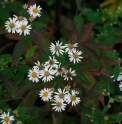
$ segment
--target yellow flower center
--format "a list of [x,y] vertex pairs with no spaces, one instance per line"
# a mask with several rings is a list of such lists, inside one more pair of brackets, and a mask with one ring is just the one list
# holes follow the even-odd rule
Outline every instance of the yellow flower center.
[[35,14],[38,13],[38,9],[37,8],[33,8],[33,10],[32,10]]
[[9,27],[12,28],[16,27],[15,26],[14,23],[9,23]]
[[27,3],[26,5],[25,3],[23,6],[24,9],[27,9],[28,7]]
[[60,93],[59,96],[60,98],[64,98],[64,94],[62,93]]
[[26,26],[24,25],[23,26],[22,24],[21,29],[23,32],[26,28]]
[[30,22],[34,21],[34,18],[33,17],[29,17]]
[[75,101],[76,100],[76,96],[74,95],[71,96],[71,101]]
[[13,112],[14,114],[18,114],[18,110],[14,110]]
[[34,78],[38,77],[37,76],[37,73],[36,72],[32,72],[31,76]]
[[59,107],[63,106],[62,105],[62,103],[60,102],[56,102],[56,106]]
[[54,88],[50,88],[50,91],[54,92],[56,90]]
[[55,46],[55,51],[59,51],[60,49],[60,47],[59,46]]
[[18,121],[17,124],[22,124],[22,122],[20,121]]
[[20,21],[23,20],[23,16],[18,16],[18,20]]
[[47,71],[45,71],[45,75],[46,77],[50,75],[51,74]]
[[74,45],[69,43],[68,46],[69,50],[70,49],[74,48]]
[[68,92],[70,90],[70,86],[66,85],[68,86],[65,86],[65,88]]
[[7,116],[3,119],[5,122],[9,122],[9,120],[10,120],[8,116]]
[[78,54],[76,53],[74,53],[73,56],[75,59],[78,58]]
[[48,95],[48,92],[44,92],[43,95],[45,97],[49,96]]

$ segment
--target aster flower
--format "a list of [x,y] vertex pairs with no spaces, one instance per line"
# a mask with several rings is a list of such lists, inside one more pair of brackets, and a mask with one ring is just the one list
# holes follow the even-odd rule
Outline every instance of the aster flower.
[[41,73],[38,67],[32,67],[34,68],[30,69],[27,76],[28,76],[30,81],[31,80],[34,82],[39,82],[39,80],[41,77]]
[[65,72],[66,69],[65,68],[61,66],[61,62],[56,69],[55,67],[56,72],[55,76],[59,76],[58,75],[62,76],[63,72]]
[[17,20],[14,18],[10,18],[8,19],[10,20],[5,22],[5,25],[7,32],[11,33],[9,32],[14,33],[17,31]]
[[67,101],[67,97],[68,91],[64,91],[66,90],[64,88],[62,91],[60,87],[58,90],[58,92],[53,92],[57,95],[54,95],[54,99],[60,101]]
[[66,47],[61,45],[63,44],[58,42],[60,41],[55,42],[56,44],[56,45],[52,43],[51,42],[50,49],[51,53],[52,51],[52,55],[56,54],[58,57],[60,52],[60,54],[63,54],[64,50],[62,50]]
[[49,89],[48,88],[44,88],[44,90],[41,90],[39,94],[39,95],[43,101],[50,101],[48,100],[52,99],[52,91]]
[[33,67],[37,67],[41,70],[43,70],[45,67],[43,63],[41,65],[39,61],[35,62],[35,64],[36,66]]
[[75,70],[72,71],[71,67],[68,72],[68,70],[65,71],[63,76],[65,81],[66,79],[68,82],[69,79],[72,80],[72,77],[75,76],[76,76]]
[[0,115],[0,119],[3,119],[0,121],[4,124],[10,124],[13,123],[11,122],[15,120],[14,117],[15,116],[10,116],[9,113],[10,115],[9,111],[8,113],[3,112],[5,113],[3,113]]
[[65,110],[67,104],[66,104],[62,101],[60,101],[54,100],[54,103],[50,104],[55,106],[51,109],[56,109],[54,110],[60,112]]
[[70,51],[68,54],[70,62],[72,62],[73,61],[75,65],[76,61],[78,63],[82,60],[80,59],[84,57],[79,56],[83,53],[80,51],[76,51],[76,49],[73,49],[71,53]]
[[46,66],[50,66],[48,67],[54,68],[58,67],[58,63],[59,63],[55,58],[55,57],[54,55],[52,59],[50,55],[49,57],[49,60],[47,62],[46,61],[44,65]]
[[34,18],[42,16],[39,14],[42,12],[40,12],[42,8],[40,8],[40,5],[38,6],[37,7],[35,3],[34,5],[30,6],[27,11],[28,12],[30,16],[34,17]]
[[122,83],[121,81],[119,85],[120,91],[122,91]]
[[27,25],[28,23],[28,21],[26,20],[21,21],[19,22],[17,27],[18,27],[17,33],[19,33],[21,35],[23,32],[25,36],[30,34],[30,30],[31,28],[32,30],[31,25]]
[[18,24],[20,21],[26,21],[28,20],[24,17],[22,16],[18,16],[14,15],[13,16],[17,21]]
[[40,74],[41,74],[42,81],[47,82],[51,81],[52,79],[53,81],[54,76],[53,75],[55,74],[55,70],[53,70],[53,69],[48,67],[47,65],[43,70],[42,69]]
[[70,44],[65,44],[65,50],[68,54],[68,52],[72,52],[74,48],[78,47],[78,45],[77,47],[78,43],[73,44],[69,43]]
[[69,93],[67,97],[67,103],[69,104],[71,101],[73,107],[74,106],[75,106],[81,101],[79,97],[75,96],[78,94],[79,94],[79,92],[74,90],[71,90],[71,94]]

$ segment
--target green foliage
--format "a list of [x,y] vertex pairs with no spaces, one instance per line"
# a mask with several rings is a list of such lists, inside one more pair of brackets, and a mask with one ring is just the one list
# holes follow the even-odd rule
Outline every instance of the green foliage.
[[[22,3],[15,1],[13,2],[9,0],[7,2],[0,0],[0,27],[1,25],[0,34],[2,35],[9,32],[4,27],[5,23],[9,18],[13,12],[18,16],[25,16],[32,28],[30,34],[31,35],[25,35],[19,36],[15,33],[9,35],[19,40],[16,44],[13,50],[12,54],[0,54],[0,117],[1,115],[1,109],[5,112],[10,112],[10,116],[11,115],[15,117],[15,121],[10,123],[15,124],[19,121],[22,121],[22,123],[39,124],[88,124],[105,124],[112,123],[114,124],[122,122],[122,116],[121,109],[122,97],[121,93],[122,89],[121,78],[121,65],[122,61],[120,57],[121,57],[122,52],[118,53],[118,50],[113,50],[116,48],[115,45],[122,42],[122,27],[121,29],[122,10],[118,9],[111,15],[105,10],[102,7],[96,11],[91,8],[83,7],[84,1],[80,0],[70,1],[59,1],[53,0],[41,5],[42,9],[43,5],[50,9],[52,6],[56,6],[57,10],[52,9],[47,12],[43,9],[43,14],[37,20],[35,17],[34,21],[29,21],[30,16],[26,9],[22,8]],[[73,106],[72,104],[73,99],[62,112],[56,112],[54,107],[52,110],[52,102],[54,95],[52,97],[49,102],[43,102],[39,95],[41,89],[48,88],[54,88],[56,92],[60,88],[66,90],[66,86],[71,86],[68,93],[72,96],[70,91],[74,90],[78,91],[77,96],[81,101]],[[78,47],[75,48],[82,52],[82,57],[83,57],[79,63],[75,60],[75,62],[69,62],[69,55],[66,51],[61,55],[57,56],[50,51],[50,45],[53,41],[54,45],[56,43],[52,39],[57,39],[62,41],[62,45],[70,43],[69,45],[73,44],[78,43]],[[34,67],[39,69],[41,74],[43,71],[42,66],[43,68],[45,62],[49,63],[49,57],[54,57],[54,54],[57,61],[62,65],[59,69],[59,73],[63,69],[62,74],[63,76],[57,75],[56,77],[56,73],[51,76],[55,77],[51,81],[43,82],[46,80],[48,73],[44,72],[45,79],[43,80],[38,74],[39,81],[35,82],[28,78],[30,73],[32,79],[36,73],[31,73],[34,69]],[[72,79],[68,79],[68,81],[63,78],[66,76],[71,76],[71,73],[67,73],[70,67],[75,70],[76,76],[72,76]],[[61,6],[64,12],[68,9],[68,13],[64,15],[60,15]],[[0,53],[4,52],[7,47],[2,46],[0,52]],[[62,26],[62,22],[62,17],[65,19],[66,24]],[[57,52],[60,47],[59,43],[56,49],[56,47],[53,49]],[[50,20],[49,25],[47,23],[49,17],[56,20]],[[66,31],[65,27],[68,26],[70,30]],[[69,19],[73,25],[70,27]],[[78,55],[73,54],[74,59]],[[57,67],[52,67],[54,71]],[[47,69],[49,65],[50,64],[46,64]],[[58,2],[61,2],[61,4],[57,5]],[[52,22],[55,22],[55,24],[51,25]],[[74,8],[74,3],[76,4],[75,9]],[[57,22],[61,23],[61,24],[57,25]],[[76,10],[76,16],[74,11]],[[119,108],[115,110],[117,106]],[[8,110],[10,107],[11,111]],[[15,114],[15,109],[17,111]],[[94,0],[94,4],[96,1]],[[64,103],[66,104],[66,100]],[[38,62],[35,64],[33,63]]]

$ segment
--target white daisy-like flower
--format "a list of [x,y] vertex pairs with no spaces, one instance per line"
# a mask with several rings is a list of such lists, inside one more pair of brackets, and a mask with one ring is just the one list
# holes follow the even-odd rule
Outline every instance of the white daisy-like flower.
[[25,17],[21,16],[19,16],[13,15],[16,20],[19,21],[27,21],[27,19]]
[[67,96],[67,103],[70,104],[68,103],[72,102],[72,106],[75,106],[81,101],[79,97],[75,96],[78,94],[79,94],[79,92],[74,90],[71,90],[71,95],[70,92]]
[[35,63],[36,66],[33,66],[36,67],[37,66],[40,70],[43,70],[45,67],[43,63],[42,64],[38,61],[36,62]]
[[69,43],[70,44],[65,44],[65,52],[68,52],[66,53],[71,52],[72,52],[73,49],[79,46],[76,46],[79,44],[77,43],[73,44]]
[[41,79],[41,72],[38,67],[35,66],[31,69],[30,69],[27,76],[28,76],[30,81],[31,80],[34,82],[39,82],[39,79]]
[[45,89],[40,91],[39,95],[43,101],[50,101],[48,100],[52,99],[52,91],[48,88],[43,88]]
[[54,103],[50,104],[55,106],[51,109],[56,109],[54,110],[60,112],[65,110],[67,104],[66,104],[62,101],[60,101],[54,100]]
[[83,57],[79,56],[83,53],[80,51],[76,51],[76,49],[73,49],[72,52],[68,52],[68,54],[70,62],[72,62],[73,61],[75,65],[76,62],[79,63]]
[[120,91],[122,91],[122,83],[121,81],[119,85]]
[[51,53],[52,51],[52,55],[57,54],[55,55],[59,56],[59,54],[63,54],[64,50],[62,50],[66,47],[64,46],[62,46],[62,41],[60,44],[59,41],[55,42],[56,44],[56,45],[52,43],[51,42],[50,49]]
[[76,76],[75,70],[72,71],[71,67],[68,72],[68,70],[65,71],[63,76],[65,81],[66,79],[68,82],[69,79],[72,80],[72,77],[75,76]]
[[41,69],[41,75],[42,81],[47,82],[51,81],[52,79],[53,81],[54,76],[52,76],[56,73],[54,69],[53,71],[53,69],[48,67],[47,65],[42,71]]
[[40,5],[38,6],[37,7],[35,3],[34,5],[30,6],[27,11],[28,12],[30,16],[34,17],[34,18],[42,16],[39,14],[42,12],[40,12],[42,8],[41,9]]
[[19,33],[21,35],[23,32],[25,36],[30,34],[30,30],[32,29],[31,25],[27,25],[28,23],[28,21],[26,20],[21,21],[19,22],[17,27],[18,27],[17,33]]
[[8,113],[3,112],[5,113],[3,113],[0,115],[0,119],[3,119],[0,121],[4,124],[10,124],[13,123],[11,122],[15,120],[14,117],[15,116],[10,116],[9,113],[10,115],[9,111]]
[[54,55],[52,59],[50,55],[49,57],[49,59],[46,63],[45,61],[45,64],[43,65],[48,66],[52,68],[57,68],[58,67],[58,63],[59,63],[55,58],[55,57]]
[[17,29],[17,24],[18,24],[16,19],[14,18],[10,18],[8,19],[10,20],[5,22],[5,25],[7,32],[11,33],[9,32],[13,33],[16,33]]
[[60,87],[58,90],[58,92],[53,92],[57,95],[54,95],[54,99],[58,101],[67,101],[67,96],[69,92],[64,90],[66,89],[64,87],[63,91]]
[[61,62],[56,69],[55,67],[56,72],[55,76],[59,76],[58,75],[62,76],[62,75],[65,71],[66,69],[65,68],[61,66]]

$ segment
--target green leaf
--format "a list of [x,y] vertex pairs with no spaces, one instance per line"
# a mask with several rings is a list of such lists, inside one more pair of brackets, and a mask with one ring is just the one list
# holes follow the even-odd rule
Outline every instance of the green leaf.
[[44,56],[45,53],[46,55],[49,51],[49,45],[50,41],[49,40],[43,33],[44,32],[33,31],[33,35],[34,34],[32,38],[32,39],[34,42],[38,47],[40,51],[39,51],[41,56]]
[[6,68],[3,69],[5,70],[1,71],[9,78],[13,80],[14,80],[15,76],[11,68],[6,67]]
[[0,12],[1,16],[0,17],[2,20],[4,22],[8,20],[9,20],[9,11],[5,8],[0,7]]
[[74,19],[76,31],[78,35],[78,38],[81,39],[81,32],[84,22],[82,17],[81,14],[79,14],[75,16]]
[[80,46],[83,47],[83,48],[86,53],[90,58],[91,61],[95,66],[97,70],[101,70],[102,66],[101,67],[101,62],[98,56],[92,49],[87,46],[83,45]]
[[21,84],[19,88],[17,93],[16,94],[17,96],[21,96],[27,91],[36,85],[27,79],[29,78],[26,78]]
[[113,69],[108,63],[104,62],[102,62],[102,64],[111,75],[113,75]]
[[14,82],[10,79],[4,74],[2,74],[3,82],[4,80],[4,85],[6,90],[12,98],[15,98],[18,88],[16,84],[14,83],[16,82]]
[[105,105],[102,111],[103,114],[107,112],[109,110],[108,105],[106,107]]
[[111,50],[107,52],[107,57],[115,60],[118,60],[119,56],[119,53],[115,52],[112,50]]
[[27,59],[25,60],[31,60],[32,59],[37,48],[37,45],[33,46],[32,46],[28,51],[25,58]]
[[23,52],[25,48],[29,43],[30,42],[30,38],[25,37],[19,41],[16,45],[13,51],[12,56],[12,66],[18,61]]
[[120,65],[118,63],[114,68],[114,78],[116,81],[120,72]]

